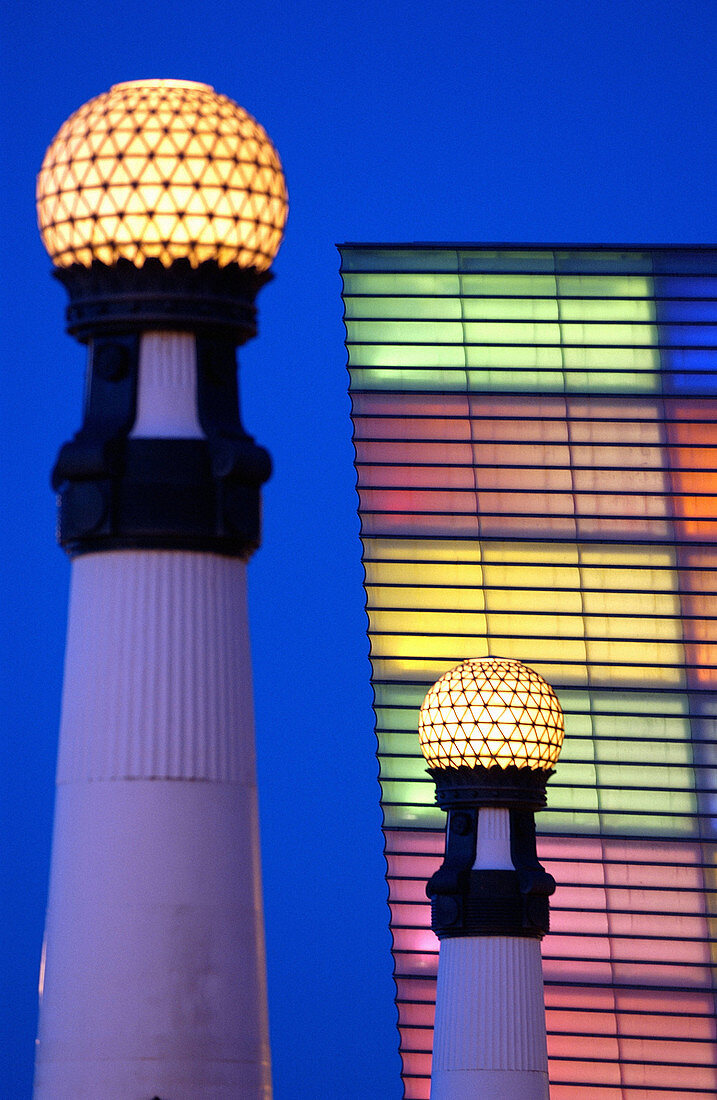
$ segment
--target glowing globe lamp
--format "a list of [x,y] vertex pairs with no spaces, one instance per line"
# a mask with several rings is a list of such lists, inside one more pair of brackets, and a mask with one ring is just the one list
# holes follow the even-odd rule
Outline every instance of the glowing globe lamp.
[[419,735],[422,752],[432,768],[462,767],[552,769],[558,759],[564,736],[563,713],[555,693],[539,674],[518,661],[494,658],[466,660],[442,676],[426,695],[420,711]]
[[265,131],[240,105],[204,84],[185,81],[147,80],[119,84],[85,104],[66,121],[46,152],[37,183],[38,218],[45,246],[56,266],[91,265],[94,260],[109,265],[124,257],[140,268],[148,258],[158,258],[165,267],[185,257],[194,268],[207,260],[266,270],[279,249],[287,213],[287,194],[280,159]]

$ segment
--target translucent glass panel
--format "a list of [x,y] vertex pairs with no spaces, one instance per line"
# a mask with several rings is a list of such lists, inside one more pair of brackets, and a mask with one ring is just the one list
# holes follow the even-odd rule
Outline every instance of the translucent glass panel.
[[[642,276],[585,276],[561,274],[551,259],[542,261],[553,268],[552,274],[471,274],[471,257],[456,257],[460,270],[453,275],[437,273],[430,277],[400,273],[344,272],[345,323],[352,381],[359,387],[482,391],[577,392],[654,392],[659,365],[654,303],[647,297],[650,280]],[[602,298],[585,298],[585,291],[600,294]]]
[[423,888],[442,853],[444,820],[418,750],[417,712],[428,685],[464,657],[513,656],[535,667],[557,690],[566,714],[566,742],[539,826],[543,854],[560,884],[553,909],[553,932],[544,942],[553,1099],[702,1097],[717,1094],[714,976],[716,958],[717,662],[717,393],[713,331],[717,331],[717,266],[714,253],[685,250],[352,249],[343,249],[348,346],[367,597],[406,1097],[428,1097],[437,951]]
[[[717,1030],[714,1013],[705,889],[699,846],[672,841],[581,839],[543,837],[539,855],[560,883],[551,905],[551,935],[542,942],[552,1094],[578,1099],[584,1095],[602,1096],[607,1085],[615,1088],[614,1096],[631,1096],[630,1087],[654,1087],[656,1097],[668,1085],[682,1096],[713,1094],[717,1087],[714,1053]],[[386,830],[392,923],[407,1096],[427,1097],[438,944],[428,929],[430,918],[424,883],[441,861],[442,837],[434,832]],[[670,999],[665,1001],[664,988],[670,987]]]

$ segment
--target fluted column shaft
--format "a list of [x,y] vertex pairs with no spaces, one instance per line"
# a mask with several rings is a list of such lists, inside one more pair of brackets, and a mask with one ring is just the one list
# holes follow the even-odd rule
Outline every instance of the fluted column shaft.
[[190,333],[176,332],[147,332],[141,339],[140,348],[136,419],[130,436],[137,438],[199,438],[203,436],[197,413],[196,351],[194,338]]
[[504,936],[479,936],[443,940],[440,950],[433,1055],[431,1100],[549,1100],[540,943],[536,940]]
[[[58,779],[35,1086],[35,1100],[268,1100],[271,1094],[256,787],[252,687],[246,591],[246,562],[212,553],[164,550],[121,550],[86,554],[73,561],[58,767]],[[199,430],[194,409],[193,356],[187,357],[187,337],[162,334],[150,344],[151,371],[141,387],[136,432],[191,434]]]

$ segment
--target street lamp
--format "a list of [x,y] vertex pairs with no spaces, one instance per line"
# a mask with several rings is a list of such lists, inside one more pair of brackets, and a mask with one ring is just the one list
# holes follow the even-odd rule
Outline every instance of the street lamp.
[[89,348],[83,426],[61,450],[52,477],[59,496],[59,541],[73,561],[58,765],[52,864],[43,959],[35,1086],[37,1100],[267,1098],[271,1095],[245,564],[260,538],[260,485],[270,476],[270,456],[244,431],[239,412],[235,349],[256,333],[255,299],[281,240],[288,205],[279,157],[262,127],[237,104],[202,83],[146,79],[117,85],[83,105],[62,127],[46,153],[37,186],[38,222],[57,277],[68,290],[67,330]]
[[419,715],[420,744],[436,787],[436,802],[448,814],[444,862],[426,885],[432,908],[432,927],[440,942],[432,1073],[431,1100],[547,1100],[549,1094],[540,941],[549,928],[549,899],[556,885],[537,860],[534,813],[546,805],[545,787],[559,755],[564,733],[562,709],[553,691],[539,675],[519,661],[491,658],[465,661],[442,676],[427,693]]

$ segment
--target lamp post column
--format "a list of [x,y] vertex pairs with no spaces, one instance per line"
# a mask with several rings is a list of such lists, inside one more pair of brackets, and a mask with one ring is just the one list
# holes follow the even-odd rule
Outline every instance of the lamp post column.
[[[83,142],[91,148],[97,127],[114,155],[143,128],[144,167],[140,166],[132,226],[134,257],[122,252],[127,242],[116,217],[102,229],[109,189],[82,196],[82,210],[94,209],[93,218],[64,227],[58,239],[72,247],[71,263],[58,262],[52,218],[43,233],[69,297],[68,331],[88,347],[88,379],[82,428],[61,450],[52,476],[59,498],[59,542],[73,558],[51,873],[43,962],[35,1083],[35,1100],[219,1100],[269,1100],[271,1089],[246,581],[247,559],[259,543],[260,485],[270,476],[270,457],[245,431],[239,417],[235,348],[255,333],[255,295],[268,276],[255,261],[220,263],[222,241],[203,253],[187,242],[187,226],[206,244],[212,218],[192,222],[180,206],[201,190],[203,173],[213,179],[212,131],[233,150],[236,192],[246,194],[245,111],[201,84],[152,81],[118,86],[72,116],[49,149],[39,186],[41,221],[47,200],[61,194],[63,156],[82,158]],[[158,222],[155,165],[161,154],[176,218]],[[186,142],[205,136],[192,163],[198,187],[187,188]],[[160,224],[167,255],[153,252]],[[88,177],[75,166],[67,188]]]
[[429,692],[421,709],[420,743],[436,786],[436,801],[447,813],[445,859],[426,887],[432,904],[432,927],[440,941],[430,1100],[548,1100],[549,1090],[540,940],[549,927],[548,899],[556,885],[536,859],[534,812],[545,804],[545,785],[562,743],[562,713],[553,692],[538,675],[519,662],[494,659],[464,662],[440,679]]

